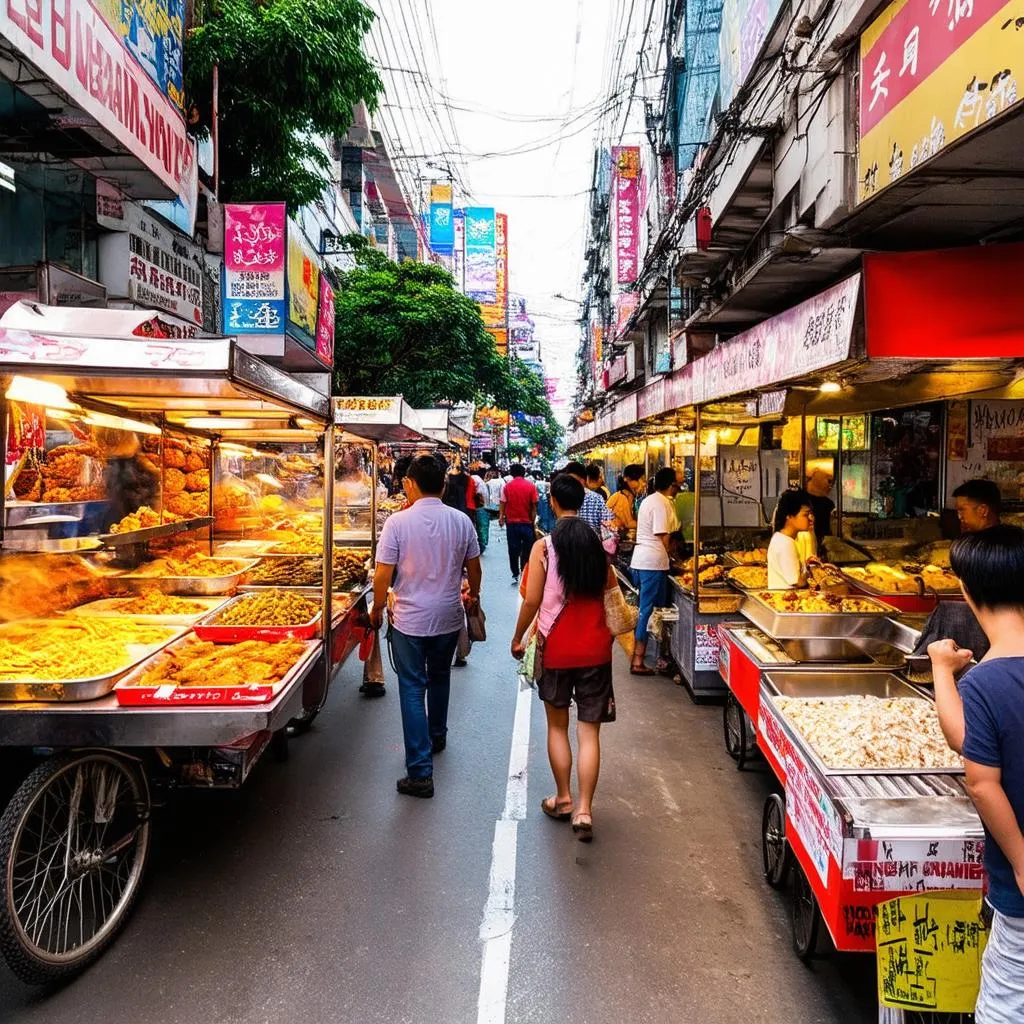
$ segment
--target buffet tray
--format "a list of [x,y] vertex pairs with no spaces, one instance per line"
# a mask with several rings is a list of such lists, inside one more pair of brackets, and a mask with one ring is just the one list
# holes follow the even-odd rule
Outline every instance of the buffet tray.
[[878,611],[850,613],[836,612],[822,613],[780,612],[760,600],[756,594],[746,593],[739,611],[757,627],[774,639],[805,639],[818,637],[843,638],[855,637],[868,629],[875,621],[899,614],[898,610],[875,599],[871,599]]
[[767,565],[767,560],[749,561],[742,561],[738,559],[731,553],[726,553],[723,557],[723,564],[730,568],[749,566],[763,567]]
[[232,598],[196,623],[193,628],[196,636],[203,640],[219,643],[235,643],[250,640],[279,641],[288,639],[309,640],[316,636],[322,620],[323,610],[321,608],[309,622],[293,625],[218,625],[215,620],[229,609],[239,604],[253,599],[254,593],[246,592]]
[[143,543],[197,530],[211,526],[214,522],[213,517],[206,516],[178,521],[126,532],[101,534],[98,539],[106,548],[117,547]]
[[133,590],[140,591],[155,589],[165,593],[187,596],[209,596],[225,594],[235,590],[241,578],[259,563],[258,559],[245,560],[221,558],[212,558],[211,561],[241,563],[242,568],[230,575],[209,577],[198,577],[190,576],[182,577],[135,574],[126,574],[114,578],[115,585],[124,585]]
[[[305,652],[280,681],[272,684],[254,683],[237,686],[210,685],[206,686],[179,686],[175,685],[149,686],[133,685],[133,681],[140,679],[147,666],[139,665],[121,678],[114,689],[117,701],[121,706],[142,707],[238,706],[268,703],[306,671],[323,649],[318,641],[307,641]],[[190,641],[188,637],[183,637],[167,647],[167,651]]]
[[[118,681],[135,670],[153,655],[169,645],[182,639],[188,632],[187,628],[167,626],[167,639],[154,644],[127,644],[130,661],[113,672],[101,676],[54,681],[28,680],[10,680],[0,681],[0,702],[77,702],[93,700],[109,694],[115,687]],[[42,625],[53,625],[53,620],[18,620],[17,625],[22,626],[37,621]]]
[[96,600],[66,611],[65,615],[78,617],[115,618],[127,619],[144,624],[193,626],[198,620],[221,608],[225,601],[224,597],[192,598],[206,607],[202,612],[186,615],[140,615],[116,610],[118,604],[131,598],[115,597]]

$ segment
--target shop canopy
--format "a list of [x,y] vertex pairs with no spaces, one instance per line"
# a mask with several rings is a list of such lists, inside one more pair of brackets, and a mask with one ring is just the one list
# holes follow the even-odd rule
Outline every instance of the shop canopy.
[[385,443],[409,442],[434,443],[434,439],[427,434],[417,412],[400,396],[338,396],[332,400],[335,425],[358,437]]

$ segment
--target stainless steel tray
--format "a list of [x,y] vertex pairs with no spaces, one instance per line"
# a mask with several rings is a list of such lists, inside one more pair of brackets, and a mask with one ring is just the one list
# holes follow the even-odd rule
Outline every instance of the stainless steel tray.
[[829,697],[872,696],[882,698],[906,697],[920,699],[926,699],[922,693],[891,672],[867,671],[861,666],[825,670],[795,671],[782,667],[765,671],[763,677],[770,691],[776,695],[788,697]]
[[99,539],[107,548],[139,544],[201,529],[212,525],[214,521],[212,517],[199,517],[121,533],[100,534]]
[[747,593],[739,611],[751,622],[774,639],[800,639],[820,637],[848,638],[871,634],[871,627],[877,620],[900,614],[898,610],[872,598],[861,599],[871,601],[877,607],[877,611],[849,613],[837,612],[821,613],[779,612],[762,601],[754,593]]
[[215,596],[211,598],[192,598],[205,606],[199,613],[158,615],[136,614],[117,610],[118,603],[132,598],[106,598],[93,601],[68,610],[63,615],[74,617],[99,618],[122,618],[149,625],[191,626],[200,619],[223,607],[227,599],[222,596]]
[[891,670],[904,667],[906,655],[896,648],[881,641],[863,637],[806,637],[783,639],[778,641],[786,654],[801,663],[833,663],[856,662],[864,663],[861,667],[884,667]]
[[733,568],[746,566],[763,567],[767,565],[766,560],[750,561],[745,562],[736,559],[732,553],[726,553],[723,557],[723,564],[730,568]]
[[236,589],[242,577],[259,563],[258,559],[243,560],[239,559],[214,558],[210,561],[221,562],[240,563],[243,567],[230,575],[210,577],[183,577],[130,574],[112,577],[113,586],[124,586],[131,590],[142,591],[154,589],[166,593],[184,596],[211,596],[224,594]]
[[845,569],[840,568],[843,577],[854,587],[866,594],[884,599],[893,597],[900,598],[929,596],[919,580],[917,592],[903,591],[883,591],[849,573]]
[[[114,672],[102,676],[54,681],[25,680],[19,681],[0,681],[0,701],[17,703],[30,702],[66,703],[87,701],[102,697],[110,693],[118,681],[136,669],[152,656],[173,642],[179,640],[189,632],[188,628],[167,626],[167,639],[155,644],[129,644],[128,649],[131,660],[125,665]],[[35,620],[18,620],[18,626],[29,624]],[[40,624],[53,624],[53,620],[38,620]]]

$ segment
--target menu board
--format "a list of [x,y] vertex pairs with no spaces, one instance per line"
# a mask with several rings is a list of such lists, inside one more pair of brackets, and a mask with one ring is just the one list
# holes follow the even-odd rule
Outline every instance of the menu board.
[[951,403],[947,436],[947,508],[953,505],[952,491],[968,479],[985,478],[996,482],[1005,501],[1024,500],[1024,400],[972,400],[967,402]]

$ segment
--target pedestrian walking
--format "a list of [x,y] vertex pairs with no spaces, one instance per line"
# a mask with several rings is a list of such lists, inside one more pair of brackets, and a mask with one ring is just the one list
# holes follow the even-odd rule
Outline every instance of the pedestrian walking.
[[478,604],[482,572],[478,539],[468,516],[440,500],[446,481],[443,467],[429,455],[413,459],[405,475],[405,491],[411,507],[390,517],[385,523],[378,542],[371,624],[380,629],[389,588],[395,580],[392,643],[399,685],[407,774],[396,783],[399,794],[428,798],[434,795],[433,756],[446,747],[451,667],[461,629],[465,626],[466,610],[462,595],[463,570],[468,578],[467,604]]
[[562,472],[575,478],[585,489],[584,501],[578,517],[592,527],[599,537],[602,537],[604,524],[611,522],[612,515],[606,504],[606,500],[599,491],[586,489],[587,473],[586,467],[580,462],[575,461],[567,464]]
[[[593,800],[600,769],[600,725],[616,720],[612,672],[612,636],[605,622],[604,592],[617,584],[600,541],[592,529],[577,517],[585,496],[582,483],[563,473],[551,485],[550,500],[558,518],[552,533],[534,544],[530,558],[527,589],[511,643],[511,652],[518,660],[526,652],[522,640],[535,615],[542,645],[543,666],[537,692],[545,705],[549,760],[557,792],[540,803],[543,813],[557,820],[570,821],[577,838],[588,843],[593,837]],[[569,738],[569,707],[574,701],[577,708],[577,783],[579,798],[574,807],[571,785],[572,753]]]
[[482,467],[478,466],[471,474],[471,479],[473,486],[471,496],[472,508],[478,539],[483,554],[489,544],[490,515],[488,509],[488,488],[483,478],[480,474]]
[[501,494],[504,484],[496,468],[489,468],[484,476],[487,489],[487,498],[486,507],[491,520],[496,520],[499,516]]
[[668,579],[670,564],[669,548],[671,535],[680,528],[674,512],[673,500],[677,486],[677,476],[674,468],[664,467],[658,470],[653,480],[654,492],[648,495],[641,503],[637,517],[637,535],[631,562],[634,581],[639,591],[639,612],[635,633],[635,643],[630,672],[635,675],[654,675],[653,671],[644,665],[648,625],[654,608],[666,605]]
[[538,492],[533,483],[526,479],[524,466],[515,463],[510,469],[511,480],[503,488],[499,512],[499,525],[505,526],[508,545],[508,554],[513,583],[517,583],[523,570],[529,562],[530,552],[535,536],[535,525],[538,503]]

